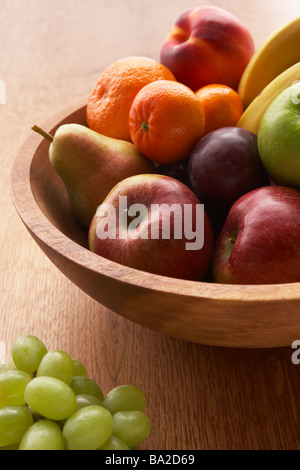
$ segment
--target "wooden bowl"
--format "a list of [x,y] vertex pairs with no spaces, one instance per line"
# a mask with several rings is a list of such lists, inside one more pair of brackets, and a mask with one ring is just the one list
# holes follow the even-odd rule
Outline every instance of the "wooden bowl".
[[[19,215],[30,233],[39,246],[62,273],[87,294],[104,306],[122,316],[143,326],[165,334],[192,342],[217,346],[251,348],[260,348],[290,346],[294,340],[300,339],[300,283],[276,285],[244,286],[185,281],[155,275],[129,268],[103,258],[89,251],[87,243],[87,233],[79,226],[72,213],[63,183],[51,165],[48,156],[49,142],[33,131],[20,150],[13,165],[10,182],[12,199]],[[85,124],[86,97],[42,123],[43,129],[53,134],[60,125],[66,123],[76,123]]]

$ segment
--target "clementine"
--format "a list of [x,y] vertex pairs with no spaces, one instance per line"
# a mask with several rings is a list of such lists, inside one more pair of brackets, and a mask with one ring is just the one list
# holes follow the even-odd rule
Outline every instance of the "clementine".
[[128,120],[129,112],[132,102],[138,91],[151,82],[162,79],[175,80],[174,76],[166,67],[155,60],[147,57],[137,56],[132,56],[118,60],[112,64],[100,74],[89,96],[87,106],[86,115],[88,128],[110,137],[131,141],[128,125]]
[[187,157],[195,143],[204,135],[205,123],[204,111],[197,97],[193,91],[185,85],[175,81],[161,80],[149,84],[140,90],[133,101],[129,115],[129,129],[132,140],[135,145],[141,153],[156,163],[164,164],[175,163]]
[[235,90],[227,86],[220,84],[210,84],[199,89],[196,93],[203,108],[204,108],[205,118],[205,134],[222,127],[226,127],[235,126],[243,113],[243,105],[240,97]]

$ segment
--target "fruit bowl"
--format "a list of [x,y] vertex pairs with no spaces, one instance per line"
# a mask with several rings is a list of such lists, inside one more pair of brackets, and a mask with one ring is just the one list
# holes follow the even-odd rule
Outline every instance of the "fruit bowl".
[[[273,285],[229,285],[206,282],[185,281],[151,274],[130,268],[108,260],[93,253],[88,249],[87,234],[74,217],[72,212],[64,185],[51,165],[48,156],[49,142],[33,131],[19,151],[13,164],[10,181],[12,199],[19,216],[35,241],[47,256],[61,272],[85,293],[112,311],[140,325],[167,335],[191,342],[215,346],[247,348],[265,348],[291,346],[292,342],[300,337],[300,283]],[[67,123],[86,124],[85,115],[87,98],[85,97],[60,112],[42,124],[43,130],[53,134],[60,125]]]

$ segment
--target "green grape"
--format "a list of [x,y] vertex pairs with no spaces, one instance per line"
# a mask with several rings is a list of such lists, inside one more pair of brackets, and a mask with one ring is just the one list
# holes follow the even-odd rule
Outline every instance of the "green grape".
[[103,402],[96,397],[91,395],[85,394],[78,394],[80,395],[76,395],[77,410],[87,406],[94,405],[99,406],[103,406]]
[[19,446],[19,450],[63,450],[65,449],[63,437],[62,432],[59,426],[55,422],[47,420],[41,420],[34,423],[26,432],[23,436],[20,442]]
[[53,377],[36,377],[29,382],[24,392],[25,400],[29,407],[37,413],[47,419],[52,420],[62,420],[71,416],[76,411],[76,397],[72,389],[65,382]]
[[15,370],[17,369],[15,364],[13,360],[10,358],[4,363],[0,366],[0,374],[9,370]]
[[76,359],[73,359],[73,375],[76,376],[81,376],[85,377],[87,376],[87,372],[85,367],[83,363],[80,361]]
[[0,376],[0,408],[7,406],[21,406],[25,404],[24,393],[25,389],[27,385],[32,379],[30,375],[25,372],[17,370],[8,370],[1,373]]
[[109,438],[98,450],[130,450],[126,443],[125,443],[114,435],[111,435]]
[[87,377],[77,376],[78,377],[73,377],[72,381],[70,385],[72,389],[76,395],[83,394],[93,395],[103,402],[104,398],[102,391],[96,382],[91,379]]
[[139,388],[135,386],[131,385],[121,385],[111,390],[106,396],[103,402],[103,406],[109,410],[113,414],[119,411],[144,411],[146,404],[146,397],[143,391]]
[[61,380],[69,385],[71,383],[73,376],[73,361],[69,355],[65,352],[60,350],[53,350],[46,353],[42,359],[39,365],[36,376],[39,377],[43,376],[54,377]]
[[113,415],[114,426],[113,429],[113,435],[114,435],[123,441],[131,448],[136,446],[148,437],[151,431],[151,423],[147,415],[140,411],[119,411]]
[[37,370],[40,362],[43,357],[47,352],[47,349],[43,342],[35,336],[31,335],[23,335],[18,338],[14,343],[11,350],[12,358],[17,368],[18,369],[27,372],[32,377]]
[[33,419],[31,414],[27,407],[23,406],[8,406],[0,409],[0,447],[4,447],[11,446],[20,442],[21,439],[29,427],[33,425]]
[[[87,406],[95,405],[98,406],[102,406],[102,401],[101,401],[97,398],[95,396],[84,394],[80,394],[82,395],[76,395],[76,411]],[[64,425],[67,420],[68,419],[63,419],[65,420],[59,420],[58,423],[62,429]]]
[[113,427],[113,418],[109,411],[102,407],[98,406],[88,406],[76,411],[66,422],[63,428],[63,434],[65,441],[66,448],[69,450],[96,450],[104,444],[111,435]]

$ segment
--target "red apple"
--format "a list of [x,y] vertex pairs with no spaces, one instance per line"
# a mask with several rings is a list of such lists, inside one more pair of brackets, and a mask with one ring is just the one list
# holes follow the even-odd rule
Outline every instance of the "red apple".
[[236,201],[230,210],[229,214],[216,242],[212,269],[214,281],[219,283],[242,284],[273,284],[295,282],[300,282],[300,191],[282,186],[269,186],[253,190]]
[[179,17],[165,41],[161,49],[160,62],[171,70],[177,80],[188,86],[195,92],[203,86],[214,83],[226,85],[236,90],[243,72],[255,51],[255,45],[251,34],[247,27],[234,15],[229,12],[218,7],[208,6],[197,6],[186,11]]
[[98,208],[90,226],[89,235],[89,244],[90,250],[99,255],[116,262],[139,270],[170,277],[191,280],[201,280],[209,269],[213,248],[213,234],[209,219],[204,211],[204,207],[196,196],[186,185],[174,178],[163,175],[147,174],[127,178],[116,185]]

